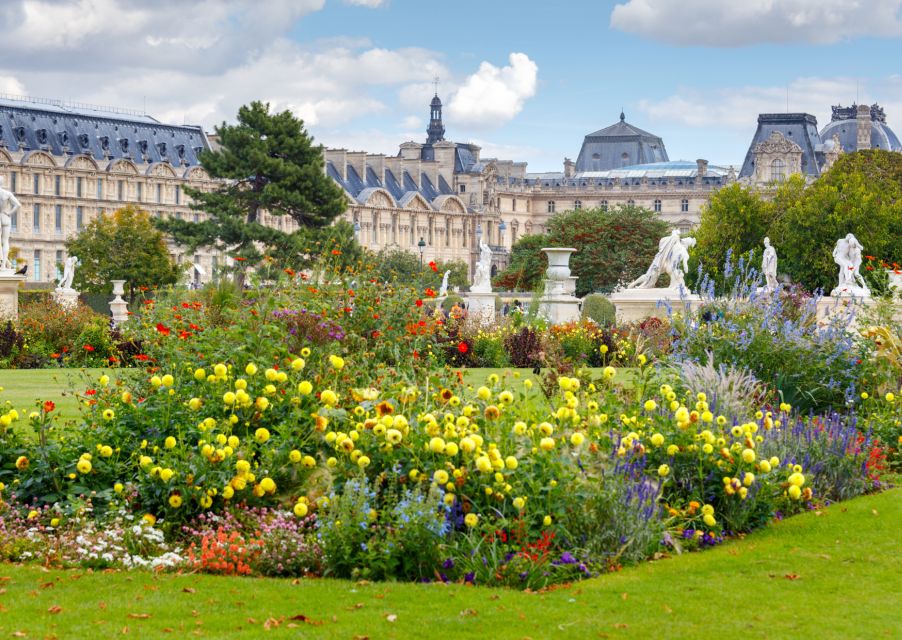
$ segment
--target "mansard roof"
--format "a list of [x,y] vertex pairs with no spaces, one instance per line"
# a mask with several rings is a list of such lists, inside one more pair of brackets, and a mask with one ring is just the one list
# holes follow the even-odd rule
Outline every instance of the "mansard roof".
[[365,175],[362,179],[354,165],[347,164],[344,176],[338,166],[332,161],[326,161],[326,173],[359,203],[364,204],[375,190],[385,190],[400,207],[404,207],[417,197],[421,197],[426,208],[434,208],[432,203],[442,196],[456,197],[453,191],[443,177],[439,177],[436,185],[426,172],[421,173],[419,183],[409,171],[403,170],[397,174],[388,167],[384,167],[384,178],[379,177],[373,165],[367,163]]
[[748,150],[740,172],[740,177],[751,177],[755,174],[754,164],[755,160],[754,152],[757,145],[766,141],[775,132],[799,146],[802,150],[801,169],[803,174],[817,178],[820,174],[820,166],[823,162],[823,140],[817,129],[817,121],[814,115],[803,113],[768,113],[759,115],[757,129]]
[[[857,150],[857,105],[853,104],[851,107],[833,106],[831,121],[820,132],[820,137],[825,143],[832,140],[834,134],[838,137],[844,152],[853,152]],[[877,104],[870,106],[871,148],[895,151],[902,151],[902,144],[894,131],[887,126],[884,109]]]
[[636,127],[625,120],[625,115],[621,113],[619,122],[589,134],[585,136],[576,164],[576,172],[605,171],[640,164],[664,162],[669,160],[663,141],[660,137]]
[[69,105],[61,101],[0,98],[0,145],[10,149],[42,150],[58,158],[81,153],[99,160],[127,159],[139,163],[168,162],[175,166],[193,166],[199,164],[198,155],[201,150],[208,150],[210,146],[202,128],[198,126],[164,124],[147,115],[123,112],[82,105]]

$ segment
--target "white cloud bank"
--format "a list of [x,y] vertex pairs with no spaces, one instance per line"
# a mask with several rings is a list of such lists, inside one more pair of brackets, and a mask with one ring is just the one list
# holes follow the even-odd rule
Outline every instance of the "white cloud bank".
[[902,35],[902,0],[680,0],[628,0],[615,6],[611,14],[610,27],[647,38],[677,45],[692,46],[735,47],[766,43],[795,43],[828,44],[860,36],[892,37]]
[[508,65],[500,68],[488,62],[482,62],[478,70],[467,78],[453,96],[448,107],[449,116],[457,125],[477,127],[488,127],[501,125],[509,121],[521,111],[526,100],[536,94],[538,67],[525,53],[510,53]]

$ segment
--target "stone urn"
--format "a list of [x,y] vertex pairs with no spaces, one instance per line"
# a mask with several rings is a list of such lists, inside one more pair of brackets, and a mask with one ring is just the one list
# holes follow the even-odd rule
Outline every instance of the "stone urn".
[[120,297],[124,294],[124,286],[125,280],[112,280],[114,299],[110,302],[110,306],[113,323],[118,325],[124,322],[128,319],[127,302]]
[[548,265],[546,272],[546,278],[550,280],[560,281],[564,281],[570,278],[571,272],[569,265],[569,261],[571,254],[577,250],[573,248],[541,248],[547,257]]

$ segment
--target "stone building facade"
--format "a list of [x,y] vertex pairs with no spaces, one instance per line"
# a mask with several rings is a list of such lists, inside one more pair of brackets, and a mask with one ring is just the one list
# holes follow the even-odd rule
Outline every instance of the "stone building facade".
[[[28,282],[47,283],[57,279],[66,256],[65,241],[101,213],[110,213],[131,203],[155,216],[201,220],[202,215],[191,210],[183,187],[210,189],[215,185],[196,158],[200,151],[209,148],[209,143],[201,127],[165,125],[146,115],[101,109],[84,105],[72,106],[56,101],[13,100],[1,99],[0,104],[0,176],[21,203],[21,209],[12,221],[11,245],[17,252],[17,261],[29,264]],[[206,281],[220,264],[225,264],[225,257],[209,250],[186,256],[183,248],[171,245],[171,252],[176,261],[185,265],[186,277],[195,282]]]
[[436,95],[430,103],[430,120],[425,143],[403,142],[396,157],[330,148],[325,151],[326,171],[345,191],[351,205],[344,217],[358,228],[359,242],[371,250],[397,248],[419,252],[421,238],[424,259],[461,260],[474,269],[478,253],[478,236],[483,233],[494,250],[493,271],[506,266],[511,246],[522,235],[544,232],[549,217],[568,210],[632,204],[654,210],[673,225],[687,231],[698,223],[700,210],[717,188],[737,178],[732,168],[710,166],[706,160],[670,162],[662,139],[628,123],[622,113],[619,122],[586,136],[576,163],[565,158],[563,172],[528,173],[526,163],[482,157],[478,145],[445,141],[441,99]]

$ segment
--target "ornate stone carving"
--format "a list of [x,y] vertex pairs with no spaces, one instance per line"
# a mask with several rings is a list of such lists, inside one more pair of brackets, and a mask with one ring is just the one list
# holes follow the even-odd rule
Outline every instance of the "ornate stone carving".
[[777,131],[773,131],[767,139],[755,146],[754,152],[756,155],[761,154],[777,154],[802,153],[801,147],[797,144],[789,140]]

